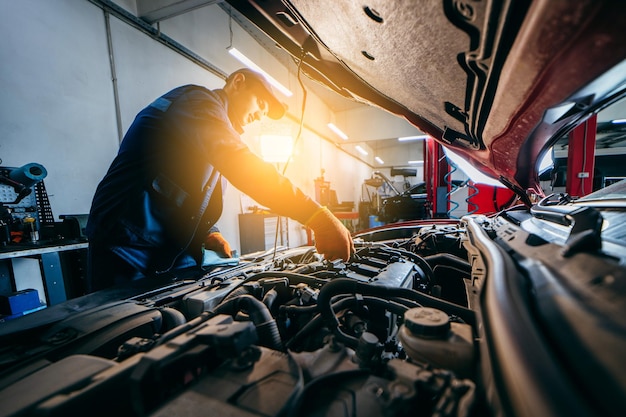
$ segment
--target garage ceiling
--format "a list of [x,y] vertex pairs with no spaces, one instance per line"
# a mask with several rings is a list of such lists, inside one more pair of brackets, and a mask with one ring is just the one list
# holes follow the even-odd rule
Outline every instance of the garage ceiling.
[[[351,138],[359,138],[346,141],[337,142],[340,146],[356,142],[365,142],[375,152],[379,151],[385,163],[382,167],[400,166],[407,165],[407,155],[412,159],[422,160],[421,143],[417,142],[398,142],[397,136],[391,137],[389,132],[407,132],[401,136],[417,135],[421,133],[403,119],[390,115],[384,111],[343,97],[318,83],[303,77],[303,82],[308,90],[322,100],[330,110],[336,114],[340,114],[342,120],[351,120],[349,126],[342,127]],[[282,49],[277,47],[273,40],[251,23],[237,11],[221,0],[136,0],[138,17],[151,24],[155,23],[189,12],[198,8],[216,4],[231,15],[232,19],[267,51],[295,75],[297,68],[289,54]],[[364,131],[357,131],[363,124],[358,120],[367,120],[371,123],[372,119],[379,119],[381,128]]]

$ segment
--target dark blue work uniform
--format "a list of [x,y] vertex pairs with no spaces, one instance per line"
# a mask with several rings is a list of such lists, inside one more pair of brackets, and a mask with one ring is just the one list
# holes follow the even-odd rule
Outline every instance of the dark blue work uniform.
[[137,278],[197,265],[201,258],[202,242],[222,213],[222,194],[226,179],[237,188],[274,211],[304,223],[320,206],[304,194],[272,166],[255,155],[240,138],[241,129],[233,126],[227,115],[227,97],[223,90],[210,90],[197,86],[189,85],[176,88],[160,97],[139,113],[123,139],[117,155],[95,193],[87,226],[87,233],[90,243],[88,292],[94,291]]

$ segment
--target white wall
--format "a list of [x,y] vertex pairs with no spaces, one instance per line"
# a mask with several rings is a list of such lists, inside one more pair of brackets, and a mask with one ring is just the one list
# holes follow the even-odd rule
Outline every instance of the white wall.
[[[0,99],[0,165],[18,167],[30,162],[40,162],[49,171],[45,183],[54,215],[88,212],[95,189],[116,153],[119,141],[104,11],[87,0],[21,0],[0,2],[0,88],[3,93]],[[110,21],[112,47],[118,86],[122,131],[127,129],[138,111],[161,94],[178,85],[193,83],[217,89],[223,85],[222,79],[112,15]],[[326,177],[337,190],[340,200],[359,202],[362,181],[370,176],[372,167],[336,149],[328,142],[305,128],[286,175],[309,195],[314,195],[314,180],[324,168]],[[160,26],[162,32],[188,48],[226,74],[242,66],[225,51],[230,42],[228,15],[218,5],[211,5],[162,22]],[[233,44],[250,55],[296,94],[288,102],[291,116],[273,126],[262,124],[247,131],[243,137],[253,148],[258,135],[277,129],[287,129],[295,136],[298,128],[292,120],[299,117],[302,96],[296,79],[283,65],[265,51],[233,21]],[[226,193],[224,213],[218,224],[233,246],[240,248],[237,217],[240,212],[241,194],[230,186]],[[330,112],[319,99],[309,92],[304,120],[308,126],[325,126]],[[305,242],[301,228],[291,221],[290,245],[296,246]],[[125,0],[117,3],[132,13],[136,12],[135,1]]]
[[48,178],[45,182],[54,215],[65,213],[88,213],[94,187],[102,176],[118,146],[110,71],[102,11],[86,2],[66,1],[21,1],[17,2],[2,2],[0,6],[0,37],[2,44],[0,48],[0,86],[2,93],[0,100],[0,158],[4,166],[21,166],[30,162],[39,162],[48,169]]

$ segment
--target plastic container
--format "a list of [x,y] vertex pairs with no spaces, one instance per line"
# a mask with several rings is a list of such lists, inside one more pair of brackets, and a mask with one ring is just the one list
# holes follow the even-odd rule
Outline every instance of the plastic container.
[[459,377],[471,377],[474,372],[474,364],[475,350],[471,326],[462,323],[450,322],[449,316],[444,312],[438,309],[423,307],[418,307],[407,310],[404,315],[404,323],[400,328],[398,337],[408,356],[418,362],[427,363],[436,368],[451,370]]
[[385,223],[381,221],[379,221],[379,217],[375,215],[370,215],[369,218],[369,228],[380,227],[378,226],[383,226]]

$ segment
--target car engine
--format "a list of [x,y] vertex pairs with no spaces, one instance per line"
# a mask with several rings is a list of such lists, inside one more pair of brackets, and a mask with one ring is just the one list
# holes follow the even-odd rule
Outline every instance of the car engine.
[[[492,369],[482,373],[484,332],[480,303],[483,283],[490,267],[481,253],[492,239],[502,238],[512,242],[513,226],[501,220],[475,218],[471,220],[433,220],[373,229],[355,237],[356,254],[347,262],[324,260],[313,247],[285,248],[243,256],[237,266],[222,266],[152,284],[149,290],[134,288],[131,296],[119,289],[106,292],[94,301],[87,296],[35,313],[19,332],[0,334],[0,390],[1,416],[129,415],[134,416],[210,415],[229,416],[461,416],[498,415],[499,406],[490,387],[494,384],[480,376],[497,374]],[[482,243],[467,228],[480,228]],[[527,239],[533,249],[538,243]],[[511,369],[516,366],[511,355]]]
[[[458,224],[450,223],[422,228],[417,234],[407,228],[407,237],[378,242],[356,239],[356,255],[348,262],[327,262],[309,247],[254,254],[235,267],[212,269],[199,278],[184,279],[125,300],[116,301],[72,314],[20,345],[3,349],[2,398],[11,399],[1,415],[72,415],[88,405],[92,415],[194,415],[210,411],[212,415],[248,416],[253,415],[314,416],[318,415],[391,416],[415,415],[468,416],[475,402],[476,353],[474,349],[475,319],[471,306],[471,268],[462,244],[463,231]],[[29,396],[15,394],[29,390]]]

